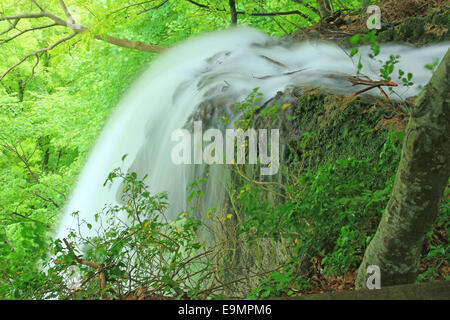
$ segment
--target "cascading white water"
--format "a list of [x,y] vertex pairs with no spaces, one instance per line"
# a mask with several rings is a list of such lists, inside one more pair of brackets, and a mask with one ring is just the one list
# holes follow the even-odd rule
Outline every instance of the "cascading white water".
[[[60,238],[67,236],[68,228],[76,229],[77,223],[70,213],[79,211],[79,217],[94,225],[94,213],[101,211],[106,204],[116,204],[120,181],[108,187],[103,187],[104,182],[110,172],[117,167],[137,172],[141,178],[145,173],[149,174],[148,182],[153,193],[168,191],[170,205],[169,218],[173,218],[180,212],[186,209],[187,196],[186,187],[191,180],[199,175],[194,172],[200,167],[193,165],[174,165],[171,160],[171,151],[176,142],[171,141],[172,132],[176,129],[188,126],[187,121],[204,100],[223,97],[223,102],[224,113],[231,114],[229,108],[235,102],[243,100],[254,88],[259,87],[266,100],[291,85],[321,87],[337,93],[350,94],[364,87],[353,87],[350,82],[323,76],[327,74],[355,75],[358,59],[361,54],[363,67],[361,72],[374,80],[378,80],[380,65],[366,57],[370,48],[362,47],[358,55],[351,59],[345,50],[333,44],[320,42],[306,42],[289,46],[285,46],[254,29],[246,28],[236,28],[203,35],[188,41],[169,50],[156,60],[132,87],[122,100],[117,110],[107,124],[90,155],[75,189],[67,205],[56,236]],[[398,87],[395,91],[403,98],[418,94],[420,85],[425,85],[431,76],[431,72],[423,67],[427,64],[442,58],[448,48],[448,44],[439,44],[424,48],[415,48],[403,45],[383,45],[378,59],[387,60],[390,54],[398,54],[402,57],[393,74],[397,75],[398,68],[414,74],[414,86],[410,88]],[[205,206],[214,206],[221,197],[218,184],[223,182],[224,173],[217,168],[210,171],[205,198]],[[218,124],[219,119],[214,119],[215,111],[210,109],[208,126],[213,127]],[[365,94],[380,94],[377,89]],[[121,159],[124,154],[128,155],[122,163]]]

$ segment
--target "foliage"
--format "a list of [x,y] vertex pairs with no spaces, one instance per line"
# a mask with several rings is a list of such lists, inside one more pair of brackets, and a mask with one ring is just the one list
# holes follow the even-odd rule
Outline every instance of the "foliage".
[[[77,263],[73,252],[61,240],[49,243],[61,211],[90,150],[105,122],[135,77],[156,55],[115,46],[94,39],[94,35],[99,34],[166,46],[170,46],[201,33],[226,28],[230,23],[227,0],[202,0],[209,10],[186,1],[170,0],[158,9],[151,9],[157,2],[138,5],[136,1],[119,0],[65,1],[75,20],[90,30],[51,50],[26,60],[0,81],[0,299],[25,299],[56,295],[61,298],[91,298],[124,293],[123,287],[130,282],[133,289],[150,282],[158,289],[153,294],[196,297],[216,297],[218,292],[205,292],[206,283],[201,284],[201,270],[197,261],[185,264],[187,257],[197,257],[201,251],[201,243],[193,237],[199,222],[182,213],[174,224],[166,224],[156,218],[168,206],[164,195],[151,195],[143,182],[137,176],[116,171],[109,180],[124,179],[125,187],[124,198],[138,202],[138,207],[129,206],[127,201],[120,207],[108,207],[96,216],[106,221],[117,214],[128,214],[131,219],[127,225],[118,222],[89,236],[72,233],[67,243],[78,253],[86,253],[84,259],[104,265],[107,284],[102,293],[98,290],[98,269]],[[302,255],[312,259],[315,254],[321,256],[325,273],[337,274],[356,264],[354,253],[363,251],[380,216],[392,183],[388,166],[394,162],[398,153],[394,148],[400,137],[390,134],[379,160],[362,157],[349,157],[322,164],[285,185],[284,190],[290,197],[276,204],[268,200],[267,190],[248,183],[237,190],[237,200],[247,219],[240,230],[252,240],[262,236],[289,240],[291,245]],[[272,36],[281,36],[318,21],[316,1],[264,0],[259,1],[241,0],[238,4],[238,24],[255,27]],[[40,48],[48,46],[71,33],[67,28],[52,27],[25,32],[13,40],[2,34],[0,38],[0,74],[26,55]],[[272,296],[310,285],[305,277],[298,277],[297,270],[291,268],[299,261],[294,261],[271,275],[250,295],[255,298]],[[274,118],[285,106],[275,105],[262,110],[257,107],[260,97],[256,89],[251,96],[235,110],[244,115],[236,126],[242,128],[250,127],[256,113]],[[30,1],[2,0],[0,17],[30,11]],[[84,282],[80,291],[69,290],[64,279],[72,265],[79,265]],[[315,154],[310,148],[313,142],[320,143],[317,132],[305,132],[301,141],[305,151],[297,164]],[[48,25],[50,20],[45,19],[21,19],[11,35],[15,36],[24,30]],[[352,44],[367,43],[373,47],[373,58],[379,49],[375,33],[352,38]],[[428,259],[448,260],[448,248],[437,245],[425,254]],[[65,16],[58,1],[40,0],[40,4],[60,17]],[[47,266],[48,275],[41,272],[50,246],[57,255],[60,263]],[[398,57],[392,57],[379,72],[388,81]],[[337,7],[357,8],[371,1],[332,1]],[[251,16],[255,13],[278,12],[300,10],[304,15],[295,14],[284,16]],[[412,85],[413,74],[400,70],[398,76],[405,85]],[[202,195],[196,185],[192,185],[192,200]],[[9,22],[0,20],[0,32],[9,27]],[[444,200],[440,211],[448,214],[448,201]],[[423,279],[433,279],[433,270],[422,274]],[[141,269],[153,270],[151,263],[158,264],[153,272],[137,272]],[[448,229],[448,218],[439,222]],[[432,72],[438,62],[426,66]],[[144,257],[156,258],[152,262],[145,261]]]
[[[135,76],[155,55],[114,46],[94,39],[94,34],[106,34],[132,40],[169,46],[200,33],[224,28],[229,25],[229,15],[221,10],[227,7],[228,1],[204,1],[212,10],[207,10],[185,1],[172,0],[156,10],[148,10],[156,4],[138,5],[136,1],[97,0],[84,2],[65,0],[75,20],[90,30],[55,48],[39,55],[39,61],[33,56],[11,71],[0,83],[0,152],[1,156],[0,187],[0,230],[2,258],[0,264],[0,297],[11,298],[26,298],[30,294],[29,287],[33,283],[27,280],[36,272],[36,264],[48,250],[48,240],[58,220],[60,210],[63,206],[91,147],[109,115]],[[24,30],[49,25],[49,19],[21,19],[11,34],[2,34],[0,41],[0,69],[2,73],[26,55],[40,48],[46,47],[69,34],[67,28],[57,27],[38,29],[20,34]],[[268,12],[298,9],[298,4],[291,1],[239,1],[238,10],[247,13],[239,16],[239,24],[257,27],[272,35],[279,35],[295,30],[296,26],[311,23],[298,15],[292,15],[288,17],[253,17],[248,14],[255,12]],[[37,8],[29,1],[1,0],[1,16],[10,16],[30,11],[37,12]],[[64,19],[65,15],[58,1],[41,0],[37,2],[48,11]],[[11,25],[6,21],[0,21],[0,31],[7,29]]]
[[[78,230],[73,230],[66,239],[56,239],[51,246],[54,256],[47,265],[47,284],[42,293],[46,298],[73,299],[94,299],[110,297],[120,297],[133,290],[148,288],[147,295],[158,297],[194,298],[207,289],[210,281],[207,275],[213,267],[209,256],[211,249],[206,250],[203,243],[195,235],[201,223],[186,212],[181,213],[175,221],[168,222],[164,215],[168,205],[166,193],[151,194],[145,182],[146,177],[139,181],[135,172],[125,174],[118,168],[109,175],[105,185],[119,179],[123,182],[122,206],[108,206],[101,212],[95,214],[95,226],[78,219]],[[68,273],[75,264],[78,268],[78,278],[75,283],[68,280]],[[87,235],[82,233],[83,226],[90,230]],[[104,285],[100,283],[104,276]],[[192,197],[198,196],[194,192]]]

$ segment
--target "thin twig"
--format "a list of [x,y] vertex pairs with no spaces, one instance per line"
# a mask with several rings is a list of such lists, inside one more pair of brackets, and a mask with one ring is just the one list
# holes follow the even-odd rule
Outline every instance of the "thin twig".
[[59,0],[59,2],[62,8],[68,19],[69,23],[74,24],[75,24],[75,21],[72,16],[66,5],[63,0]]
[[74,33],[70,35],[62,39],[61,39],[52,45],[48,47],[39,49],[27,55],[18,62],[9,68],[1,75],[0,76],[0,81],[10,72],[15,68],[20,65],[24,62],[29,58],[43,52],[52,50],[53,49],[62,43],[71,39],[77,35],[78,34]]
[[163,1],[159,4],[150,8],[146,9],[142,11],[138,12],[138,15],[145,13],[149,11],[158,9],[164,5],[169,1],[167,0],[165,0]]
[[290,75],[306,70],[306,68],[302,69],[301,69],[294,71],[288,72],[276,75],[271,75],[260,77],[256,77],[254,78],[259,79],[264,80],[269,78],[285,76]]
[[15,28],[18,23],[20,20],[21,19],[18,19],[14,20],[14,22],[11,22],[9,19],[10,23],[10,26],[5,30],[1,32],[0,31],[0,36],[7,33]]
[[0,40],[0,45],[2,45],[8,42],[13,40],[18,37],[28,32],[45,29],[48,28],[53,27],[59,25],[55,23],[53,24],[47,25],[33,28],[27,29],[9,38],[4,40]]

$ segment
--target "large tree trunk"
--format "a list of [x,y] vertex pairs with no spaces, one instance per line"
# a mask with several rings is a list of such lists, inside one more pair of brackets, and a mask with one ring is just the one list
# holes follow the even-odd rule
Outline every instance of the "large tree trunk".
[[356,289],[366,288],[367,278],[371,275],[366,272],[369,265],[377,265],[381,271],[381,286],[411,283],[416,280],[420,259],[421,249],[425,235],[431,228],[436,217],[443,192],[447,185],[450,173],[450,128],[449,89],[450,49],[430,80],[416,100],[406,131],[400,163],[397,172],[392,194],[377,230],[365,253],[363,261],[358,271],[356,282]]

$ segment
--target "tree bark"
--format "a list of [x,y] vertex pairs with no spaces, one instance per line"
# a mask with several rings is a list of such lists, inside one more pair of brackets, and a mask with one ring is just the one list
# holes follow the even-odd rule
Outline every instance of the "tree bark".
[[449,106],[450,64],[450,49],[442,61],[429,82],[415,101],[412,113],[407,127],[402,149],[401,159],[397,171],[392,194],[375,235],[367,249],[357,275],[356,284],[357,289],[367,288],[367,278],[371,275],[366,273],[368,265],[377,265],[381,271],[381,286],[412,283],[416,280],[420,261],[421,250],[426,233],[430,230],[438,212],[439,204],[450,175],[450,110]]
[[95,39],[108,42],[109,43],[118,46],[126,48],[133,49],[146,52],[155,53],[160,53],[165,51],[169,48],[163,46],[153,45],[145,43],[138,41],[132,41],[127,39],[123,39],[115,37],[109,36],[95,35]]
[[229,0],[230,11],[231,15],[231,24],[232,26],[236,26],[237,24],[237,13],[235,0]]
[[321,20],[323,20],[331,16],[331,9],[328,0],[317,0],[317,5]]

